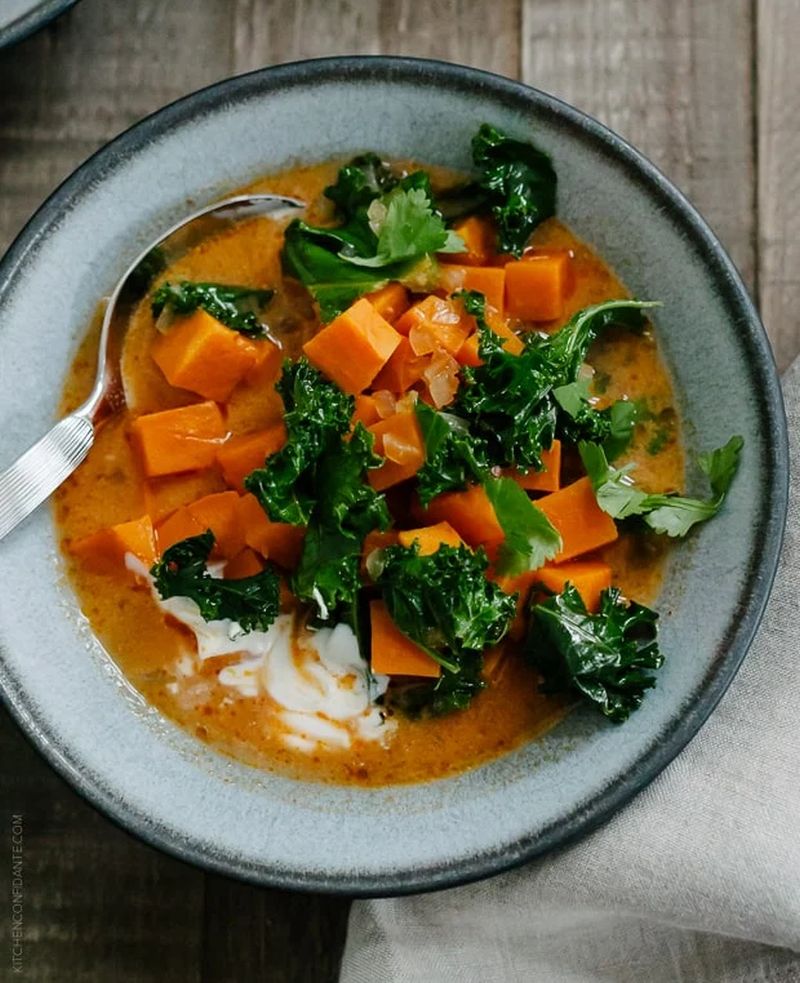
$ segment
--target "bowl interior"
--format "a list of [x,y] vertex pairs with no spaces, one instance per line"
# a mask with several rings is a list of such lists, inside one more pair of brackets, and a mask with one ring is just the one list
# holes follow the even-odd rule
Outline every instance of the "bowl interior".
[[[42,509],[1,546],[0,571],[4,592],[0,622],[0,682],[14,713],[53,762],[96,803],[152,842],[221,870],[274,884],[328,890],[389,893],[444,885],[490,873],[558,843],[599,821],[653,776],[686,743],[719,698],[747,648],[772,580],[785,511],[785,429],[775,373],[765,336],[734,270],[696,214],[650,165],[602,127],[545,95],[484,73],[433,63],[386,59],[337,59],[273,69],[230,81],[169,107],[115,141],[61,187],[30,224],[0,266],[0,461],[10,461],[51,425],[65,370],[98,302],[134,254],[186,211],[271,170],[367,149],[467,169],[470,137],[484,120],[536,142],[551,153],[559,174],[559,215],[602,253],[636,296],[664,301],[655,318],[664,357],[673,373],[690,455],[740,432],[746,440],[742,466],[723,514],[674,551],[660,603],[666,663],[655,692],[623,728],[616,728],[587,713],[575,713],[542,739],[467,774],[430,784],[367,790],[313,785],[255,771],[215,754],[158,716],[128,687],[85,625],[59,565],[50,511]],[[392,816],[393,836],[364,835],[366,826],[383,823]]]

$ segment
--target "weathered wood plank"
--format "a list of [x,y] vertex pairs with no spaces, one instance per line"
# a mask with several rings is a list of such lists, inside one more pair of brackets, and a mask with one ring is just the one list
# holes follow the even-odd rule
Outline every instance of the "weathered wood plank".
[[385,0],[271,0],[236,0],[234,62],[236,71],[247,71],[267,64],[339,54],[390,54],[437,58],[465,63],[513,76],[519,72],[519,0],[498,0],[492,3],[489,23],[483,0]]
[[[0,777],[5,829],[12,814],[22,813],[25,833],[23,979],[38,983],[68,979],[88,983],[118,979],[133,983],[164,979],[193,983],[201,976],[204,875],[138,843],[100,816],[50,771],[3,713],[0,722]],[[36,206],[80,161],[135,120],[184,93],[230,73],[229,12],[214,2],[190,5],[154,3],[149,0],[120,4],[86,0],[37,36],[0,55],[0,249],[4,249]],[[0,946],[5,967],[11,921],[0,919]],[[3,897],[9,897],[7,864],[0,876]]]
[[[19,976],[5,975],[11,965],[11,919],[5,913],[0,922],[1,979],[19,978],[32,983],[106,983],[110,980],[143,983],[164,979],[181,983],[199,983],[202,953],[199,928],[202,923],[203,873],[149,848],[128,836],[89,806],[54,773],[23,738],[4,711],[0,716],[0,801],[2,805],[2,841],[5,854],[10,856],[12,817],[22,817],[22,933]],[[0,866],[0,892],[5,900],[11,897],[11,864]]]
[[755,171],[753,131],[751,8],[748,0],[654,0],[645,4],[635,0],[523,0],[522,73],[524,80],[561,97],[599,118],[639,147],[697,204],[730,252],[751,287],[755,277]]
[[800,74],[797,67],[796,39],[800,36],[800,2],[796,0],[758,0],[756,6],[758,129],[759,292],[762,316],[773,343],[779,368],[786,368],[800,352],[800,170],[797,165],[800,158]]

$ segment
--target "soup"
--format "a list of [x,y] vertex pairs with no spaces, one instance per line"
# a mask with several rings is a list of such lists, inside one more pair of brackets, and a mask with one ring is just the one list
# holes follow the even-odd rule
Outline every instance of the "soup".
[[[681,497],[684,461],[671,384],[646,314],[595,251],[572,233],[533,192],[551,172],[544,156],[528,186],[527,213],[509,215],[510,204],[458,175],[364,155],[351,163],[331,162],[270,175],[246,190],[292,195],[308,203],[301,220],[254,218],[202,242],[159,272],[131,317],[122,360],[127,407],[103,425],[88,459],[56,495],[56,517],[72,584],[93,630],[135,688],[165,715],[212,747],[250,764],[307,779],[373,785],[433,780],[469,768],[536,737],[554,724],[582,697],[619,722],[639,704],[660,662],[651,604],[658,594],[669,535],[679,535],[720,506]],[[64,409],[76,407],[92,385],[98,332],[96,324],[80,347],[65,384]],[[506,154],[528,147],[498,135]]]

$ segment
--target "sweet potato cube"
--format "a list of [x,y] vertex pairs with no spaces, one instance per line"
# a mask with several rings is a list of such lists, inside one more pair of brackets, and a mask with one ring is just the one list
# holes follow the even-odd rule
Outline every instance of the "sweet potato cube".
[[212,555],[229,559],[239,553],[246,546],[238,508],[239,496],[235,491],[227,491],[206,496],[178,509],[157,527],[157,537],[160,552],[189,537],[201,534],[209,530],[215,535],[215,545]]
[[408,309],[410,301],[408,291],[403,285],[397,282],[392,282],[380,289],[364,296],[369,301],[378,313],[391,324]]
[[380,468],[368,471],[367,476],[370,483],[376,490],[381,491],[413,476],[425,462],[425,447],[416,412],[413,410],[397,413],[373,425],[368,428],[375,438],[374,447],[376,452],[387,459]]
[[466,252],[451,254],[440,254],[440,260],[444,263],[453,263],[472,266],[483,266],[492,260],[495,252],[496,234],[492,221],[488,217],[471,216],[453,224],[453,229],[464,241],[466,248]]
[[131,555],[149,570],[156,561],[156,544],[152,522],[149,515],[137,519],[115,525],[85,537],[70,544],[70,551],[78,557],[86,568],[95,572],[109,575],[123,574],[136,575],[126,567],[126,556]]
[[540,581],[540,570],[530,570],[514,575],[502,575],[495,578],[497,583],[506,594],[517,594],[516,613],[509,629],[509,637],[513,640],[519,640],[523,638],[526,632],[527,626],[526,612],[527,604],[533,585]]
[[367,394],[360,394],[355,397],[355,409],[352,418],[353,427],[358,422],[367,427],[379,421],[381,417],[375,397]]
[[383,531],[379,530],[372,530],[365,537],[363,543],[360,569],[362,575],[367,575],[366,561],[370,554],[377,549],[381,549],[398,544],[398,535],[396,531],[392,530]]
[[200,519],[190,513],[187,506],[182,506],[157,525],[156,532],[159,554],[162,554],[173,545],[188,538],[200,535],[207,531],[208,526],[203,525]]
[[280,373],[283,360],[283,351],[273,342],[266,338],[242,338],[242,341],[248,345],[253,358],[253,363],[250,369],[245,374],[244,381],[251,385],[264,385],[276,379]]
[[546,565],[538,571],[537,580],[545,587],[555,593],[562,593],[567,583],[571,583],[577,590],[590,614],[599,611],[602,591],[611,586],[612,572],[610,565],[600,561],[586,560],[569,562],[559,565]]
[[282,421],[268,428],[229,438],[226,442],[220,445],[217,451],[217,461],[227,484],[241,493],[245,491],[244,478],[255,469],[263,467],[267,457],[281,448],[287,439],[285,426]]
[[556,492],[537,500],[536,504],[545,514],[562,537],[562,549],[553,560],[559,563],[613,542],[618,538],[618,532],[614,519],[599,507],[589,477],[584,477]]
[[203,310],[199,309],[190,315],[177,319],[173,327],[155,341],[152,347],[152,356],[170,384],[197,393],[207,399],[223,402],[227,400],[235,387],[256,364],[260,350],[250,341],[237,332],[227,327]]
[[441,274],[441,282],[450,294],[459,290],[476,291],[484,295],[487,309],[493,309],[501,318],[504,314],[505,300],[505,281],[506,275],[504,267],[461,266],[443,266]]
[[506,280],[506,310],[509,315],[528,321],[548,321],[562,317],[569,278],[570,258],[566,250],[552,253],[534,252],[517,261],[510,262],[505,266]]
[[[507,322],[492,311],[488,311],[486,317],[486,323],[495,333],[505,340],[502,347],[509,354],[519,355],[524,348],[524,344],[520,337],[508,326]],[[479,354],[479,336],[477,332],[469,336],[456,354],[456,359],[460,364],[475,367],[484,364]]]
[[428,555],[436,552],[442,544],[455,547],[463,545],[463,541],[454,528],[447,522],[440,522],[431,526],[408,530],[404,530],[397,533],[397,538],[400,545],[409,548],[416,542],[419,547],[420,555]]
[[348,309],[319,331],[303,348],[307,357],[317,368],[348,393],[357,394],[367,388],[395,350],[400,341],[400,335],[375,309],[366,298],[361,298]]
[[468,545],[474,548],[482,545],[491,553],[505,538],[491,503],[482,485],[473,485],[464,491],[443,493],[435,497],[424,511],[424,515],[435,522],[448,522]]
[[264,570],[265,564],[259,555],[248,547],[246,547],[226,563],[223,572],[224,577],[228,579],[241,579],[256,575]]
[[436,678],[442,673],[439,664],[400,631],[394,623],[383,601],[375,600],[370,602],[371,638],[371,670],[376,674],[429,677]]
[[558,439],[554,439],[550,448],[542,451],[541,458],[544,466],[541,471],[529,470],[526,474],[514,469],[508,469],[504,472],[505,476],[510,477],[526,491],[556,492],[560,487],[561,443]]
[[145,475],[149,478],[210,467],[215,461],[217,447],[227,432],[222,415],[216,403],[209,401],[174,409],[143,415],[134,420],[130,428],[130,434],[133,444],[139,455]]
[[245,541],[247,546],[286,569],[293,569],[299,561],[306,528],[270,520],[254,495],[248,493],[239,499],[239,513]]
[[375,390],[387,390],[396,394],[403,393],[422,378],[424,372],[430,361],[429,356],[418,356],[413,350],[408,338],[401,336],[401,341],[385,365],[375,378],[372,385]]
[[143,497],[145,510],[156,524],[181,506],[186,505],[204,496],[225,490],[225,484],[217,469],[213,468],[179,475],[170,475],[145,481],[143,485]]

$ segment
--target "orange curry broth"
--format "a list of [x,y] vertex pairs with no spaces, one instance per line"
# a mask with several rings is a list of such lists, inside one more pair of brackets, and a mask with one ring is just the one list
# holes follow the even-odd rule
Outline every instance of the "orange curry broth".
[[[168,624],[147,590],[81,569],[64,549],[69,572],[82,609],[94,631],[132,683],[159,710],[211,746],[256,766],[316,780],[373,785],[429,780],[462,771],[509,750],[550,728],[568,710],[565,701],[538,693],[538,676],[508,642],[500,659],[487,659],[490,683],[467,711],[413,722],[398,716],[398,727],[388,747],[375,742],[356,742],[351,748],[308,755],[287,749],[272,724],[268,697],[242,697],[215,679],[226,659],[212,659],[190,677],[176,675],[175,664],[192,635],[173,622]],[[132,315],[123,362],[129,408],[103,425],[87,461],[56,495],[55,511],[62,544],[144,513],[145,484],[126,436],[132,416],[197,401],[201,397],[169,386],[149,354],[156,332],[147,300]],[[623,396],[646,400],[651,418],[641,425],[626,457],[638,463],[637,480],[652,490],[681,489],[685,466],[670,382],[650,329],[642,333],[610,332],[595,344],[589,360],[596,370],[596,388],[608,402]],[[185,278],[278,287],[277,297],[265,314],[271,331],[281,340],[286,354],[294,357],[318,325],[305,290],[281,281],[279,255],[283,231],[269,219],[256,219],[201,244],[163,274],[168,279]],[[536,229],[533,244],[573,250],[574,283],[563,321],[588,304],[628,295],[609,268],[561,223],[551,219]],[[645,603],[653,602],[659,590],[665,547],[656,537],[625,534],[602,553],[624,593]],[[251,189],[293,195],[312,203],[307,218],[312,223],[331,219],[330,203],[321,198],[322,189],[334,180],[339,164],[333,162],[277,174],[255,183]],[[280,419],[282,408],[271,378],[238,386],[226,407],[229,430],[235,434],[265,427]],[[201,472],[150,481],[149,502],[156,500],[162,513],[226,487],[216,468]],[[74,408],[88,391],[94,374],[97,323],[82,344],[67,376],[62,408]]]

